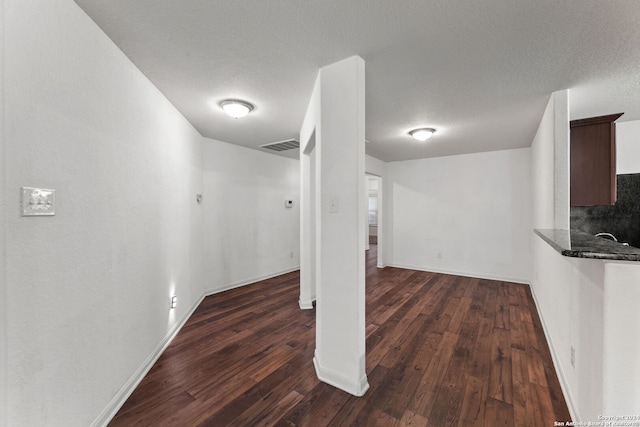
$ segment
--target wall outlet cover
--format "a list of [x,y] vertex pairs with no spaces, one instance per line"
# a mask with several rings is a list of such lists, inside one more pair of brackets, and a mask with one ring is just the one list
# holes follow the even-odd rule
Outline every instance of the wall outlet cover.
[[50,216],[55,215],[55,190],[29,187],[21,187],[21,196],[22,216]]

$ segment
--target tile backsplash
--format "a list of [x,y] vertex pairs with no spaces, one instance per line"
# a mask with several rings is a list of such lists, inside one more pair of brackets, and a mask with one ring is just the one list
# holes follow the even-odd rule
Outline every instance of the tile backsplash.
[[603,232],[611,233],[621,242],[626,242],[635,247],[640,247],[640,174],[626,174],[617,176],[617,202],[612,206],[575,206],[570,208],[570,227],[592,234]]

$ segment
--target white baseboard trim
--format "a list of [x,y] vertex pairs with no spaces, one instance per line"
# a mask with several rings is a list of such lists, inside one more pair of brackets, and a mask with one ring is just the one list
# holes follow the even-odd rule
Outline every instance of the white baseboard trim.
[[399,264],[387,264],[388,267],[430,272],[467,277],[491,280],[502,281],[530,285],[530,281],[528,279],[495,275],[489,275],[481,273],[463,271],[459,270],[450,270],[435,268],[420,266],[415,266]]
[[239,280],[222,286],[221,288],[211,289],[205,290],[205,296],[209,296],[212,295],[240,287],[257,282],[275,277],[292,272],[299,270],[301,266],[297,266],[280,271],[248,279]]
[[205,295],[202,295],[186,313],[180,321],[175,323],[158,345],[118,392],[107,406],[102,412],[91,424],[92,427],[107,426],[107,425],[130,396],[172,341],[203,300]]
[[363,396],[369,388],[369,386],[366,375],[366,373],[357,384],[342,375],[336,372],[321,366],[318,360],[317,349],[316,349],[313,360],[315,371],[319,380],[344,391],[357,397]]
[[315,300],[302,301],[304,300],[299,299],[299,305],[300,309],[304,310],[313,309],[313,301]]
[[540,310],[540,305],[536,296],[535,287],[531,285],[531,292],[533,297],[537,312],[542,324],[544,334],[549,346],[554,366],[558,376],[563,395],[564,395],[572,421],[577,422],[581,422],[581,420],[576,409],[573,397],[568,386],[568,382],[562,366],[559,362],[559,357],[555,349],[556,347],[554,344],[541,311]]

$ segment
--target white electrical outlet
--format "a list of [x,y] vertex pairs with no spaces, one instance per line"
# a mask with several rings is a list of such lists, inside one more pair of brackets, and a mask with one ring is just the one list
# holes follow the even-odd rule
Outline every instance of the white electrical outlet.
[[574,369],[575,369],[575,350],[573,346],[571,346],[571,364]]

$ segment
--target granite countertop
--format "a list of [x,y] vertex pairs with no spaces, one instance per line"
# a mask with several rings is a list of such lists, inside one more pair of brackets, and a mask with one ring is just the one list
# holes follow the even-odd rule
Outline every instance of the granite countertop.
[[635,247],[624,245],[620,243],[596,236],[577,230],[547,229],[537,229],[533,231],[564,256],[582,258],[610,260],[640,261],[640,249]]

